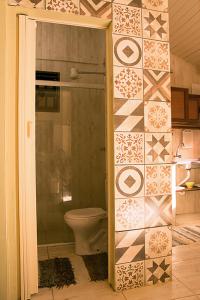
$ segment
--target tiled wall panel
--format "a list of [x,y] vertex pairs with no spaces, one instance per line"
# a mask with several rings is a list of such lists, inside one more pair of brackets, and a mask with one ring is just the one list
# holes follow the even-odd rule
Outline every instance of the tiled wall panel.
[[114,93],[113,106],[115,177],[115,290],[120,291],[126,289],[166,282],[171,279],[171,252],[172,246],[171,235],[172,209],[171,186],[171,112],[169,40],[168,11],[168,0],[66,0],[8,0],[8,5],[18,5],[43,9],[59,11],[65,13],[76,14],[101,18],[112,19],[113,45],[113,81]]

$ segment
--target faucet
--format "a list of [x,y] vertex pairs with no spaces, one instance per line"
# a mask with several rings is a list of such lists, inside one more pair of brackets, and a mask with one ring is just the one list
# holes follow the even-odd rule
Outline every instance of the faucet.
[[181,144],[180,142],[177,148],[176,153],[174,157],[177,158],[181,158],[182,156],[180,152],[180,147],[181,149],[184,145],[183,141]]

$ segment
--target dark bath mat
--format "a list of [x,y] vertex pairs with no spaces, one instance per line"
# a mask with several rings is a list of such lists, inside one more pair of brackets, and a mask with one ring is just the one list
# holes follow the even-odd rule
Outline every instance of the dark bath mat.
[[89,273],[91,280],[91,281],[95,281],[106,280],[108,277],[108,257],[107,253],[99,253],[101,254],[91,255],[86,255],[82,256],[83,259],[86,267]]
[[74,279],[74,274],[71,263],[68,258],[53,258],[55,259],[50,259],[42,261],[39,261],[39,286],[40,288],[49,287],[49,288],[55,286],[58,288],[61,288],[65,286],[65,285],[68,286],[72,284],[76,284],[75,277]]

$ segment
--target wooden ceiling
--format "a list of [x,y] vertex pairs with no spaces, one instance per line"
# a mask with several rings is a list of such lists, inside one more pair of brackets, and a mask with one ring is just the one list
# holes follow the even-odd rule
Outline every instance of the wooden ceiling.
[[199,67],[200,67],[200,0],[169,0],[169,16],[170,32],[170,36],[171,52],[178,56],[182,57],[185,60]]

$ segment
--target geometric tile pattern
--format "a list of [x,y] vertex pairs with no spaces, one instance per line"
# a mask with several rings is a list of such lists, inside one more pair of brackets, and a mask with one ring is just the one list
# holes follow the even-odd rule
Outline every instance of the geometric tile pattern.
[[114,4],[115,3],[123,4],[127,6],[132,6],[141,8],[142,5],[141,1],[143,0],[113,0]]
[[169,44],[168,42],[164,42],[146,39],[144,39],[143,42],[143,63],[144,69],[150,69],[164,71],[170,71],[170,58],[169,60],[170,55],[169,48]]
[[116,98],[135,99],[142,99],[143,97],[143,85],[142,70],[140,69],[114,66],[114,95]]
[[163,227],[158,227],[146,229],[145,238],[145,251],[146,259],[153,258],[165,257],[166,256],[171,255],[172,249],[172,236],[171,227],[165,226],[161,226]]
[[144,284],[144,263],[145,262],[141,261],[139,262],[135,262],[131,263],[121,264],[115,266],[115,282],[116,286],[115,287],[116,291],[120,291],[128,289],[142,287]]
[[145,131],[148,132],[166,132],[166,133],[171,131],[171,107],[170,103],[166,102],[146,101],[145,103],[144,112],[145,120],[144,118],[145,124]]
[[147,196],[158,195],[162,195],[171,194],[171,166],[162,164],[160,165],[146,165],[145,168],[145,195]]
[[126,35],[132,36],[141,37],[142,33],[141,22],[141,10],[140,8],[122,5],[117,4],[113,4],[113,33],[121,34]]
[[171,94],[170,77],[170,73],[153,70],[144,70],[144,80],[143,84],[144,90],[144,100],[166,101],[170,102],[171,100]]
[[146,9],[154,10],[162,12],[167,12],[168,10],[168,0],[142,0],[143,8],[148,8]]
[[114,99],[114,127],[115,131],[139,132],[143,132],[144,130],[144,108],[143,101],[137,100],[130,100]]
[[168,19],[168,14],[166,13],[157,12],[155,11],[143,10],[143,37],[146,38],[164,41],[168,41],[169,39]]
[[145,271],[146,285],[151,285],[159,283],[165,283],[170,280],[171,280],[172,276],[172,259],[171,255],[170,256],[160,258],[148,260],[145,261]]
[[126,36],[122,36],[114,34],[113,35],[114,54],[113,61],[114,65],[130,67],[133,67],[142,68],[142,39],[140,38],[134,38]]
[[112,8],[111,3],[102,1],[103,0],[80,0],[80,14],[83,15],[88,16],[92,16],[107,19],[111,19],[112,17]]
[[138,196],[143,196],[144,194],[144,167],[141,165],[136,166],[130,165],[126,165],[128,166],[115,166],[115,197],[118,198],[124,198]]
[[77,0],[46,0],[46,9],[49,10],[53,10],[63,12],[75,14],[79,14],[79,1]]
[[144,199],[145,198],[141,197],[140,198],[136,198],[118,199],[115,200],[115,231],[131,230],[135,229],[144,228],[144,215],[145,217],[144,209]]
[[125,263],[137,261],[143,261],[145,258],[145,230],[143,229],[141,230],[134,230],[130,231],[118,232],[115,235],[115,250],[116,264],[120,264]]
[[36,8],[45,9],[45,0],[8,0],[8,5],[15,6],[20,6],[28,8]]
[[125,132],[123,133],[115,133],[114,136],[115,159],[115,163],[118,164],[139,164],[144,163],[144,134],[142,133],[133,133]]
[[145,162],[146,164],[159,163],[171,163],[172,159],[172,154],[171,156],[172,148],[172,138],[171,133],[146,133],[145,136]]
[[159,195],[157,196],[145,197],[145,227],[156,227],[160,226],[171,225],[172,223],[172,199],[171,195]]

